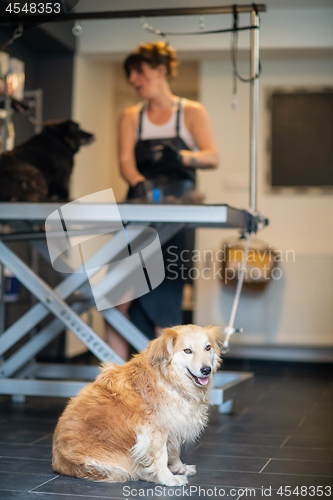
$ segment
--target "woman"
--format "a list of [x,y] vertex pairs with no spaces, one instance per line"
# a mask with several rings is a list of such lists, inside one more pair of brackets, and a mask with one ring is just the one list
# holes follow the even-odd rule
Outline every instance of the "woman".
[[[172,93],[168,82],[176,75],[177,58],[175,50],[162,41],[149,44],[142,44],[124,60],[124,68],[128,80],[143,101],[125,110],[120,118],[119,129],[119,160],[121,176],[130,184],[127,199],[145,198],[152,186],[161,188],[164,195],[182,196],[186,192],[195,188],[195,172],[197,168],[203,169],[216,168],[218,163],[218,155],[208,114],[200,103],[179,98]],[[181,323],[181,306],[183,283],[181,279],[168,279],[166,268],[166,277],[162,284],[150,293],[130,303],[124,304],[118,308],[124,314],[129,314],[131,320],[148,336],[159,336],[165,327]],[[107,342],[125,360],[128,355],[128,343],[107,324]],[[179,251],[186,246],[185,233],[181,231],[167,246],[177,246]]]

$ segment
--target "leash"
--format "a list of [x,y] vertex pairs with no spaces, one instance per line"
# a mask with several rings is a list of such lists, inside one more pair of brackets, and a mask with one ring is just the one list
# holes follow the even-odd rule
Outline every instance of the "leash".
[[229,345],[230,337],[236,332],[242,332],[244,329],[234,329],[234,323],[239,301],[244,279],[246,268],[247,259],[249,248],[250,242],[250,238],[253,233],[245,233],[244,237],[246,240],[243,253],[243,257],[241,270],[237,285],[236,292],[234,299],[230,318],[229,323],[224,329],[225,338],[221,346],[221,354],[225,354],[230,351]]

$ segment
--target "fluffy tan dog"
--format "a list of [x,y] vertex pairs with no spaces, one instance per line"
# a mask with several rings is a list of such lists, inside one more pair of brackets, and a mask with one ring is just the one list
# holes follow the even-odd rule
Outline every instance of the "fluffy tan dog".
[[198,438],[207,423],[210,390],[212,386],[212,377],[219,365],[218,328],[187,325],[164,330],[163,335],[150,343],[148,348],[122,366],[107,364],[94,382],[82,389],[78,395],[70,401],[59,420],[53,437],[53,466],[55,471],[62,474],[100,481],[121,482],[140,479],[168,486],[187,485],[187,476],[196,474],[195,465],[184,465],[180,459],[181,446]]

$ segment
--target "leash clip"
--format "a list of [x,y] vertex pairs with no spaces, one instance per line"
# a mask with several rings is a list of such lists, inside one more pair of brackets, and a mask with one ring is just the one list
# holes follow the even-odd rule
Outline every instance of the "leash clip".
[[221,346],[221,354],[225,354],[229,352],[230,351],[229,342],[231,336],[235,333],[242,333],[244,329],[240,328],[236,329],[233,327],[229,325],[228,326],[224,328],[225,339],[224,340]]

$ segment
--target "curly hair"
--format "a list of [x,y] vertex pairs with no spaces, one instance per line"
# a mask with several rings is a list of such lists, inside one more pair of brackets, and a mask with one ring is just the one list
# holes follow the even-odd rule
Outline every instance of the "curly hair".
[[149,64],[152,68],[155,68],[162,64],[166,66],[167,72],[167,78],[172,79],[177,75],[177,69],[178,61],[175,49],[174,49],[166,43],[161,41],[141,44],[131,53],[130,53],[124,62],[124,68],[127,78],[129,78],[131,70],[135,70],[141,73],[142,71],[142,63],[145,62]]

